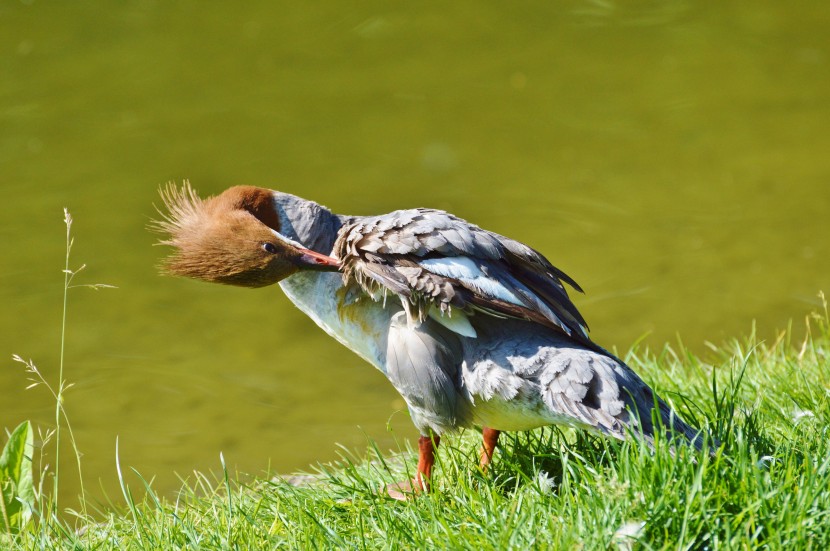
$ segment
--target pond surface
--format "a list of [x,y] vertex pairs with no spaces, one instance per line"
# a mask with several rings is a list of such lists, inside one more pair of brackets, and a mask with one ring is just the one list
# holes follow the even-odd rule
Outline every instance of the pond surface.
[[[204,195],[241,183],[272,187],[320,201],[341,213],[370,214],[417,206],[438,207],[533,245],[587,290],[575,299],[600,343],[625,350],[642,336],[650,347],[680,338],[694,350],[749,332],[755,319],[759,335],[768,339],[818,306],[817,292],[830,289],[830,10],[823,2],[586,1],[392,6],[385,2],[288,4],[127,1],[0,3],[0,386],[0,425],[10,428],[28,417],[46,430],[53,421],[53,403],[44,387],[31,389],[12,353],[32,358],[50,381],[57,379],[64,261],[63,206],[75,216],[72,266],[88,265],[75,282],[112,284],[118,289],[70,290],[65,373],[74,385],[65,402],[81,450],[88,490],[116,497],[115,442],[118,437],[122,465],[134,467],[166,494],[193,470],[219,469],[220,450],[230,466],[252,473],[288,472],[337,457],[338,444],[360,450],[371,437],[385,450],[416,434],[396,394],[382,376],[324,334],[290,305],[277,287],[246,290],[159,277],[155,266],[165,253],[146,229],[161,184],[188,179]],[[78,492],[66,462],[64,493]]]

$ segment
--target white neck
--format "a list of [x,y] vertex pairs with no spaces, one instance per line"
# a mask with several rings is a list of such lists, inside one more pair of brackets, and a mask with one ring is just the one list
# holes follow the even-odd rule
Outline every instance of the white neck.
[[280,287],[292,302],[326,332],[380,370],[385,373],[385,364],[388,329],[391,317],[401,309],[398,300],[390,300],[388,305],[380,303],[355,290],[348,289],[343,286],[341,274],[332,272],[299,272],[280,282]]

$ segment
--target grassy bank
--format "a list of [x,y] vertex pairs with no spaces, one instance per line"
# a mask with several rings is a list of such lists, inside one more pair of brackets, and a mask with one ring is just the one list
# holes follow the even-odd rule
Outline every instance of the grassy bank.
[[[491,471],[485,474],[475,468],[478,436],[470,432],[441,443],[433,493],[401,504],[384,496],[383,486],[407,476],[415,466],[414,451],[389,458],[370,447],[364,457],[347,457],[308,476],[243,481],[225,473],[191,478],[174,500],[156,496],[135,473],[124,473],[124,496],[111,510],[92,510],[59,522],[54,515],[34,519],[15,536],[5,535],[0,543],[25,549],[50,548],[141,549],[178,548],[435,548],[474,549],[537,548],[714,548],[748,549],[763,548],[830,549],[830,396],[830,336],[825,312],[810,319],[807,340],[792,343],[787,331],[774,343],[757,343],[751,338],[710,351],[707,364],[678,346],[655,353],[632,351],[626,359],[689,419],[708,428],[724,445],[711,457],[681,449],[674,455],[663,445],[652,452],[636,442],[616,442],[569,430],[548,429],[504,437]],[[148,491],[138,504],[130,496]]]

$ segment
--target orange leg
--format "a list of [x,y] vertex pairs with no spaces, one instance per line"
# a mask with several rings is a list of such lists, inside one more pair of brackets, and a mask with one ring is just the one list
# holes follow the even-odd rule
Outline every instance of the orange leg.
[[480,465],[481,469],[486,471],[487,467],[491,463],[493,454],[497,445],[498,439],[500,434],[499,430],[494,429],[487,427],[483,427],[482,431],[483,439],[483,445],[480,451]]
[[406,481],[394,484],[387,487],[387,492],[391,498],[401,500],[406,500],[414,494],[430,491],[430,480],[435,460],[435,449],[439,444],[441,438],[437,435],[430,436],[421,436],[419,439],[419,457],[416,475],[412,481]]

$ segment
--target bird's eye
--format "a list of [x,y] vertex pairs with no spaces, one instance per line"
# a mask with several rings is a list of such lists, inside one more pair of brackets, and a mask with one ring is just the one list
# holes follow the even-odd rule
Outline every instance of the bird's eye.
[[266,242],[262,244],[262,246],[263,250],[271,254],[276,254],[277,250],[275,245],[274,244],[269,242]]

